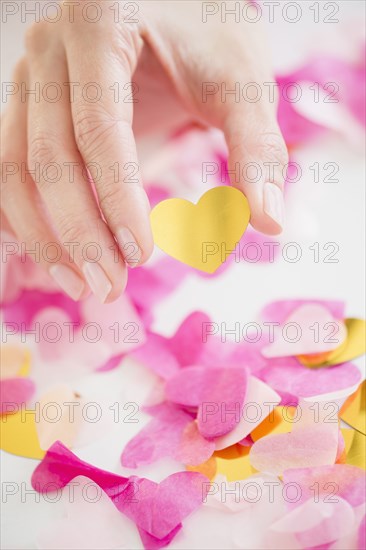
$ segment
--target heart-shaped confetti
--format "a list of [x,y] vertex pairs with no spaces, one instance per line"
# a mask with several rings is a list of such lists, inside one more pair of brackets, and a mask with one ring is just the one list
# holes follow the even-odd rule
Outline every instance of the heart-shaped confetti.
[[151,214],[151,222],[155,244],[169,255],[183,263],[207,273],[214,273],[235,247],[240,240],[248,225],[250,217],[249,203],[243,193],[233,187],[225,186],[220,186],[207,191],[200,199],[196,205],[184,199],[174,198],[160,202],[153,210]]

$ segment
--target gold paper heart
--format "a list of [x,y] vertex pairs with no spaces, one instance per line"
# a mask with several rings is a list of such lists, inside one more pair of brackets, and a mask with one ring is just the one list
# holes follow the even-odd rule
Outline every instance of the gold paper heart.
[[331,351],[317,354],[303,355],[297,356],[298,360],[305,366],[312,368],[327,367],[350,361],[365,353],[366,345],[365,335],[366,323],[364,319],[348,318],[344,320],[347,331],[347,337],[343,343],[338,347]]
[[214,273],[224,261],[240,240],[246,229],[250,218],[250,211],[248,202],[243,193],[233,187],[222,186],[211,189],[204,194],[196,205],[186,200],[174,198],[160,202],[153,210],[151,214],[151,223],[155,244],[170,256],[184,263],[207,273]]
[[366,435],[366,380],[364,380],[353,394],[348,397],[342,406],[339,415],[342,420],[351,427],[365,435]]
[[345,442],[345,458],[344,463],[356,466],[365,470],[366,470],[366,436],[362,433],[356,430],[348,429],[340,428]]

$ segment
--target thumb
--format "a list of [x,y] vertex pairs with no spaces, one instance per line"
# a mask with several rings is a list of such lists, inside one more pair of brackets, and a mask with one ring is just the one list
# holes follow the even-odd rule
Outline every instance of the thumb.
[[287,148],[276,120],[275,104],[259,104],[247,104],[244,109],[238,109],[238,105],[233,104],[226,115],[223,129],[229,149],[228,165],[230,178],[232,185],[242,190],[248,199],[251,210],[251,223],[254,228],[263,233],[273,235],[279,234],[283,229],[285,216],[285,208],[283,194],[283,188],[288,160]]

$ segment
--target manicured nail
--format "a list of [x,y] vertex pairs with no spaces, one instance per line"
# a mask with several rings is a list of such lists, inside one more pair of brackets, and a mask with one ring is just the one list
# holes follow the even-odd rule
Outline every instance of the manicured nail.
[[86,262],[83,267],[83,272],[88,283],[92,291],[99,299],[103,303],[104,303],[112,289],[112,285],[101,266],[97,263]]
[[52,266],[49,271],[54,280],[55,280],[65,293],[69,295],[73,300],[77,301],[81,296],[85,288],[84,282],[75,272],[75,271],[65,265],[59,264]]
[[283,194],[281,190],[278,186],[273,183],[265,183],[264,188],[264,201],[263,206],[264,212],[276,222],[279,226],[283,227],[284,224],[285,210]]
[[122,228],[117,231],[116,236],[118,244],[121,250],[124,257],[125,262],[131,267],[136,267],[139,263],[141,259],[142,255],[141,250],[138,245],[132,233],[126,228]]

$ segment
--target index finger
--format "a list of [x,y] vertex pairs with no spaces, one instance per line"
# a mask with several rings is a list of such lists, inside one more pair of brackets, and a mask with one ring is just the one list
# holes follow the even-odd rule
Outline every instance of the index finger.
[[[141,182],[141,175],[132,127],[133,111],[133,101],[126,92],[131,82],[131,76],[136,65],[142,41],[135,30],[119,29],[109,33],[100,33],[83,25],[83,32],[72,33],[66,42],[66,50],[70,79],[73,87],[71,99],[72,113],[76,143],[86,165],[90,170],[95,185],[101,211],[117,241],[126,262],[132,266],[142,263],[148,259],[153,249],[153,241],[149,218],[150,207],[148,199]],[[92,44],[92,50],[85,50],[85,44]],[[119,89],[124,92],[121,98],[118,94]]]

